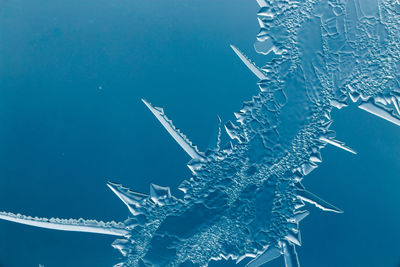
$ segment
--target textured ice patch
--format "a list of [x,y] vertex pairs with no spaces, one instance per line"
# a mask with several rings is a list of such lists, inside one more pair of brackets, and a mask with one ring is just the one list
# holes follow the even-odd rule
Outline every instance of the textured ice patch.
[[223,124],[227,136],[222,136],[220,125],[216,148],[201,152],[167,117],[163,109],[143,100],[145,104],[172,137],[191,158],[188,166],[193,174],[178,187],[185,195],[181,198],[173,197],[168,187],[151,184],[148,193],[139,193],[115,183],[107,183],[109,187],[128,208],[132,215],[122,223],[106,223],[94,221],[35,218],[7,213],[0,213],[1,219],[50,229],[108,234],[121,236],[112,244],[126,259],[116,266],[205,266],[212,260],[232,258],[238,262],[248,257],[253,258],[247,266],[259,266],[282,256],[287,267],[300,266],[295,247],[302,245],[299,224],[309,213],[305,205],[310,204],[325,211],[341,213],[340,209],[307,190],[300,181],[322,162],[321,149],[328,144],[354,154],[355,150],[335,139],[335,132],[330,129],[332,108],[343,108],[351,101],[356,103],[361,109],[400,126],[400,24],[400,6],[396,1],[373,0],[366,2],[355,0],[337,0],[279,1],[257,0],[260,10],[257,16],[260,29],[255,45],[256,51],[267,58],[263,66],[258,66],[236,46],[230,45],[240,61],[255,75],[260,92],[250,100],[243,103],[243,107],[235,113],[236,121]]

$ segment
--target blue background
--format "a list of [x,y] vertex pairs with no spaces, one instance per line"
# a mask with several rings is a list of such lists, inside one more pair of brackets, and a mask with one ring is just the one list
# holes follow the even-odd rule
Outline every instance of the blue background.
[[[190,175],[186,165],[189,158],[159,124],[139,99],[143,97],[157,106],[163,106],[167,114],[184,133],[203,150],[214,144],[217,128],[217,113],[225,121],[234,119],[233,112],[240,109],[241,103],[257,93],[256,78],[247,70],[230,49],[229,44],[234,43],[262,66],[263,58],[255,54],[252,44],[258,31],[256,1],[240,0],[152,0],[142,1],[122,0],[54,1],[1,0],[0,7],[0,210],[44,217],[79,218],[122,221],[128,217],[128,210],[106,186],[108,180],[119,182],[139,192],[148,192],[150,182],[170,186],[175,194],[177,185]],[[354,107],[332,112],[338,139],[344,141],[358,152],[356,156],[329,146],[322,151],[324,163],[303,181],[309,189],[344,210],[342,215],[326,213],[310,207],[312,214],[302,222],[303,246],[297,250],[303,266],[361,266],[365,267],[398,266],[400,262],[400,178],[400,128]],[[38,266],[111,266],[123,258],[110,246],[115,237],[92,234],[51,231],[0,221],[0,267]],[[211,266],[232,266],[233,262],[217,262]],[[280,258],[269,266],[283,266]]]

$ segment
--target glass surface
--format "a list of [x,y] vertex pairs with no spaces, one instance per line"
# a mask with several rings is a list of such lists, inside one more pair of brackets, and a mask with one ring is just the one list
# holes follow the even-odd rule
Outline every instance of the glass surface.
[[[214,146],[218,129],[217,114],[224,122],[236,120],[233,114],[241,109],[242,103],[258,93],[257,78],[243,65],[229,46],[233,44],[246,52],[247,56],[262,66],[269,57],[256,52],[253,45],[260,28],[256,15],[260,8],[256,1],[238,0],[224,1],[195,0],[103,1],[56,0],[52,1],[2,0],[0,12],[0,210],[40,217],[81,218],[108,221],[124,221],[129,215],[128,209],[106,186],[107,181],[115,181],[139,192],[149,192],[149,183],[170,186],[172,195],[181,196],[177,186],[192,175],[186,165],[190,158],[166,132],[142,102],[141,97],[164,108],[169,118],[203,151]],[[333,125],[337,138],[358,152],[357,156],[330,145],[321,150],[323,161],[302,183],[311,191],[343,210],[343,214],[323,212],[311,205],[307,209],[312,213],[301,222],[302,244],[297,250],[302,266],[332,266],[355,267],[400,266],[400,208],[400,163],[400,127],[357,108],[355,103],[346,108],[332,111]],[[0,267],[39,266],[111,266],[123,260],[122,254],[110,246],[116,237],[85,233],[55,231],[0,221]],[[302,112],[291,125],[288,120],[282,125],[282,136],[289,138],[301,123]],[[211,262],[210,266],[234,266],[234,260]],[[283,257],[266,266],[284,266]],[[288,91],[289,104],[297,94]],[[375,11],[364,5],[366,15]],[[259,51],[269,49],[255,46]],[[236,266],[245,266],[246,260]],[[304,40],[315,38],[305,35]]]

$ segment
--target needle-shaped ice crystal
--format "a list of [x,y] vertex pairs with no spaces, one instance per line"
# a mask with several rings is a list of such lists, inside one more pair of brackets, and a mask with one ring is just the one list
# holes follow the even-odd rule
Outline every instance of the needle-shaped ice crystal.
[[342,149],[349,152],[353,154],[357,154],[358,153],[349,147],[345,146],[343,142],[338,141],[334,139],[329,139],[325,137],[320,137],[320,140],[324,142],[332,145]]
[[365,102],[361,104],[360,103],[359,108],[366,111],[370,113],[386,120],[399,126],[400,126],[400,119],[393,116],[391,113],[380,107],[379,107],[371,102]]
[[73,219],[63,219],[53,218],[49,219],[45,218],[35,218],[28,216],[3,212],[0,212],[0,219],[27,225],[49,229],[67,231],[82,232],[102,234],[119,236],[123,236],[129,233],[125,228],[124,224],[119,224],[112,222],[109,223],[99,222],[92,220],[85,220],[81,219],[77,220]]
[[193,145],[191,141],[174,126],[172,122],[166,116],[162,108],[155,107],[150,104],[150,103],[143,99],[142,100],[144,103],[150,110],[159,121],[170,134],[179,145],[187,152],[190,157],[195,159],[199,159],[203,158],[202,153],[199,152],[196,146]]
[[231,47],[233,50],[241,60],[249,69],[252,73],[256,75],[260,80],[263,80],[267,78],[261,69],[259,68],[245,55],[237,48],[233,45],[231,45]]

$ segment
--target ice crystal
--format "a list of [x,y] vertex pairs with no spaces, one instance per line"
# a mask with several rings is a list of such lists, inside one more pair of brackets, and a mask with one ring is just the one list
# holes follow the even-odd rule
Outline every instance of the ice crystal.
[[260,10],[257,15],[260,29],[255,46],[256,51],[265,56],[266,64],[260,68],[235,46],[231,46],[238,57],[258,79],[259,94],[243,104],[242,109],[235,114],[237,121],[225,123],[224,128],[231,140],[226,144],[219,130],[217,147],[201,153],[192,143],[166,116],[163,109],[156,107],[144,100],[145,104],[182,148],[192,159],[188,164],[193,176],[182,182],[179,188],[185,193],[183,199],[172,196],[168,187],[151,184],[149,194],[137,193],[115,183],[107,184],[129,209],[131,215],[126,221],[119,223],[107,223],[83,220],[67,220],[35,218],[7,213],[0,213],[2,219],[35,226],[61,230],[91,232],[121,236],[112,245],[126,257],[125,261],[116,266],[178,266],[182,265],[205,266],[213,259],[230,258],[239,261],[247,257],[254,258],[247,266],[259,266],[283,255],[286,266],[300,266],[295,247],[301,245],[299,222],[309,214],[305,207],[306,202],[323,210],[341,213],[340,209],[306,190],[300,181],[322,162],[320,151],[327,143],[352,153],[357,153],[342,142],[335,140],[335,132],[330,129],[332,107],[341,108],[347,106],[349,100],[357,104],[360,108],[400,126],[400,25],[400,3],[392,0],[310,0],[306,1],[286,0],[275,1],[257,0]]

